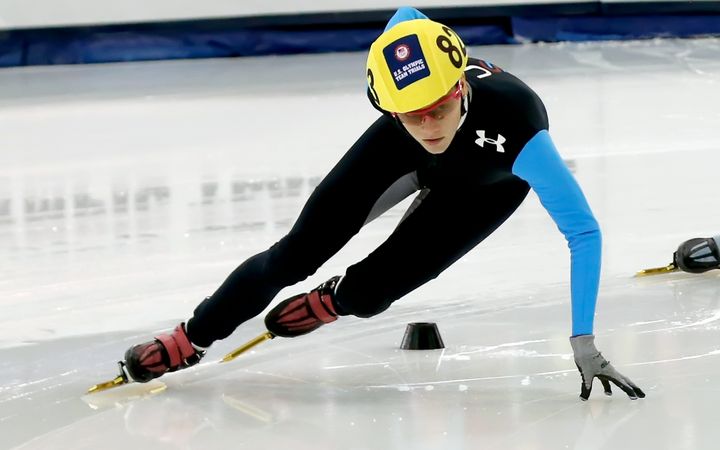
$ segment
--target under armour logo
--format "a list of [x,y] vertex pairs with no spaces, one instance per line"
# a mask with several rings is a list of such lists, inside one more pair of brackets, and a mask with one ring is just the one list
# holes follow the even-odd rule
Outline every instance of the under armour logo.
[[504,153],[505,151],[502,144],[506,142],[506,138],[499,133],[497,139],[492,139],[486,138],[485,134],[485,130],[477,130],[476,132],[479,138],[474,142],[479,146],[484,148],[484,144],[487,143],[497,146],[496,147],[497,152]]

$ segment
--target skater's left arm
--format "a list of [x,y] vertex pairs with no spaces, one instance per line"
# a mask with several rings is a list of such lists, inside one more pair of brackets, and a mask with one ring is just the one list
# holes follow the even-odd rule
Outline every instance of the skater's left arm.
[[592,334],[601,263],[601,233],[597,222],[580,187],[560,156],[547,130],[541,130],[525,145],[517,157],[512,168],[512,173],[528,182],[567,240],[571,255],[572,336]]
[[597,296],[601,262],[601,235],[599,227],[581,189],[560,156],[547,130],[541,130],[530,139],[519,153],[512,167],[512,172],[529,183],[567,240],[571,253],[571,284],[573,331],[570,341],[574,355],[574,359],[582,378],[580,399],[588,400],[594,378],[600,378],[606,395],[611,395],[610,381],[623,390],[631,399],[644,398],[645,393],[629,379],[621,374],[603,357],[594,345],[593,322]]

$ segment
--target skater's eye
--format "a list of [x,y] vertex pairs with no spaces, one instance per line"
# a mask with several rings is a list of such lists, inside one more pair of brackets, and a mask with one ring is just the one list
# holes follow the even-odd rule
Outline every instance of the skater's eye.
[[451,112],[456,105],[454,100],[460,99],[462,95],[462,81],[458,81],[453,90],[436,102],[428,107],[420,110],[406,113],[394,113],[393,116],[398,118],[401,122],[407,125],[420,125],[426,116],[430,116],[436,120],[442,120],[447,114]]

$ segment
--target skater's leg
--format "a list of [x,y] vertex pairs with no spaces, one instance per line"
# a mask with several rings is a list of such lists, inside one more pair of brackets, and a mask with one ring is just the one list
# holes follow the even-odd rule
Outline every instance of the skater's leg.
[[[335,293],[341,277],[335,276],[308,293],[298,294],[281,302],[266,315],[265,320],[266,327],[274,336],[289,337],[295,337],[309,333],[323,325],[335,321],[338,315],[334,300]],[[403,190],[396,187],[389,190],[393,195],[384,195],[379,202],[385,206],[390,203],[395,204],[406,197]],[[425,189],[415,199],[400,223],[421,203],[429,191]],[[408,187],[415,186],[415,182],[408,186],[406,180],[402,179],[397,184]],[[397,198],[396,202],[389,202],[393,198]],[[395,195],[402,191],[403,195]],[[381,208],[374,208],[375,212]]]
[[[201,349],[232,333],[237,326],[261,312],[281,289],[304,279],[315,272],[317,268],[339,250],[366,222],[373,208],[377,211],[387,209],[394,199],[398,201],[407,194],[408,182],[398,183],[405,189],[396,189],[398,180],[415,171],[426,155],[418,148],[409,148],[398,140],[402,139],[391,119],[384,117],[376,121],[323,180],[307,201],[297,221],[289,233],[269,249],[250,258],[234,271],[213,295],[200,304],[187,324],[181,324],[171,334],[159,336],[152,341],[132,347],[126,354],[126,360],[134,366],[129,367],[141,382],[161,375],[166,371],[186,367],[197,362],[204,353]],[[382,195],[390,189],[390,194]]]
[[514,212],[526,196],[529,188],[525,182],[515,179],[487,186],[476,187],[463,185],[447,186],[430,190],[415,209],[400,224],[391,236],[378,248],[362,261],[350,267],[340,282],[334,298],[338,313],[369,317],[379,313],[388,308],[390,304],[428,281],[437,277],[441,272],[487,237]]
[[398,133],[387,128],[395,125],[382,120],[373,125],[323,180],[310,197],[298,219],[288,234],[269,249],[250,258],[237,268],[216,291],[196,308],[187,326],[188,335],[194,344],[204,347],[231,334],[237,326],[255,316],[265,309],[279,291],[308,277],[348,242],[372,216],[396,203],[416,188],[412,176],[423,155],[393,143]]
[[[293,229],[301,232],[291,233],[268,250],[252,257],[237,269],[211,298],[199,305],[192,320],[199,317],[212,325],[203,337],[202,319],[199,327],[191,328],[197,333],[188,338],[190,328],[184,324],[178,325],[172,333],[160,335],[151,341],[131,347],[125,354],[125,366],[128,374],[134,381],[147,382],[168,372],[191,366],[199,362],[205,353],[200,347],[209,346],[215,339],[219,339],[231,333],[239,323],[259,313],[282,287],[305,278],[309,273],[302,270],[313,272],[322,262],[322,251],[319,258],[307,248],[301,247],[312,242],[312,235],[301,239],[302,232],[307,232],[300,219]],[[294,336],[307,333],[326,323],[336,320],[337,315],[331,300],[338,277],[334,277],[308,294],[298,295],[284,302],[289,307],[278,310],[278,328],[271,328],[277,336]],[[410,184],[403,180],[391,187],[386,195],[381,196],[381,205],[376,205],[375,211],[385,210],[405,198]],[[239,285],[244,285],[245,293],[256,299],[256,303],[232,301],[232,291]],[[294,256],[309,255],[294,262]],[[231,300],[224,303],[221,299]],[[267,301],[258,302],[259,298]]]
[[[388,189],[374,205],[370,214],[361,221],[355,218],[363,216],[357,214],[358,210],[350,210],[328,222],[329,228],[323,222],[312,226],[304,222],[304,217],[312,216],[312,210],[306,211],[287,235],[269,249],[248,259],[232,273],[214,294],[203,302],[195,309],[193,318],[188,322],[188,333],[195,344],[204,347],[209,346],[213,341],[227,337],[240,324],[259,314],[270,302],[281,289],[305,279],[312,274],[356,233],[360,226],[372,220],[417,190],[412,173],[402,177]],[[323,209],[322,202],[316,199],[308,204]],[[242,292],[242,301],[234,296],[234,292]],[[315,196],[322,196],[321,191],[316,191]]]
[[[265,322],[266,327],[274,336],[289,337],[296,337],[313,331],[324,324],[333,322],[338,318],[333,299],[336,287],[340,277],[336,275],[308,293],[298,294],[281,302],[266,315]],[[365,223],[370,222],[420,188],[417,173],[414,172],[402,177],[391,186],[377,201]],[[413,203],[406,213],[406,216],[417,206],[424,195],[422,194],[417,196]]]

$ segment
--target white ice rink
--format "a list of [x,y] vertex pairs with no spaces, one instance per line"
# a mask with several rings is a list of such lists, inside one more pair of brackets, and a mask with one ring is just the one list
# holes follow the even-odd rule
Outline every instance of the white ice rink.
[[[214,346],[200,366],[161,378],[167,389],[154,394],[148,385],[132,385],[93,396],[82,395],[90,385],[112,378],[125,349],[182,320],[247,257],[268,247],[288,230],[313,187],[376,116],[364,94],[364,53],[7,69],[0,73],[0,448],[37,449],[627,449],[718,449],[720,436],[720,272],[633,279],[635,270],[670,263],[673,250],[686,238],[720,234],[720,209],[716,195],[720,173],[720,39],[476,47],[471,52],[521,77],[540,94],[548,107],[554,139],[582,185],[604,232],[603,275],[595,325],[598,347],[614,365],[644,389],[648,398],[631,402],[619,389],[606,398],[598,382],[589,402],[579,401],[580,380],[570,350],[569,255],[563,238],[533,194],[500,230],[438,278],[371,319],[344,318],[303,338],[270,341],[227,365],[216,363],[226,352],[264,331],[259,317],[243,325],[228,339]],[[394,227],[404,211],[397,207],[371,224],[313,277],[280,293],[277,300],[313,287],[369,253]],[[436,351],[398,350],[407,322],[436,321],[447,348]],[[468,198],[467,208],[479,208],[492,199]]]

